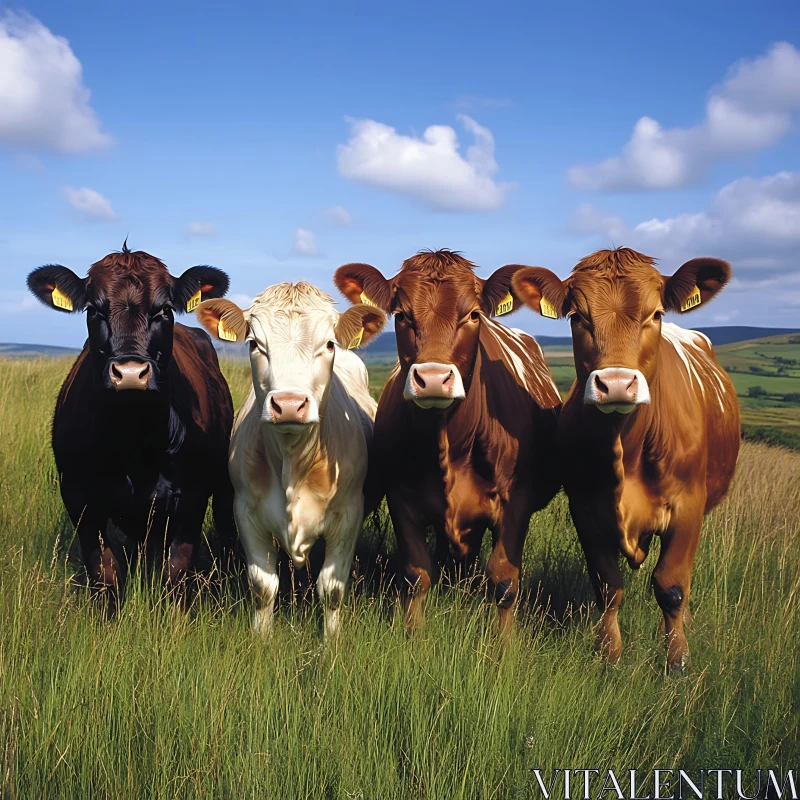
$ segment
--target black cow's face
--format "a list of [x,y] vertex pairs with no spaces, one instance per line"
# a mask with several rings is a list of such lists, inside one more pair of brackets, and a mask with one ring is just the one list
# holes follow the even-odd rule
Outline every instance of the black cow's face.
[[86,279],[81,279],[68,269],[58,265],[41,267],[28,276],[28,287],[43,303],[63,312],[86,311],[88,343],[98,385],[112,392],[156,392],[163,386],[172,354],[174,314],[192,309],[203,299],[222,297],[229,286],[225,273],[211,267],[193,267],[178,278],[172,277],[162,262],[146,253],[122,251],[93,264]]

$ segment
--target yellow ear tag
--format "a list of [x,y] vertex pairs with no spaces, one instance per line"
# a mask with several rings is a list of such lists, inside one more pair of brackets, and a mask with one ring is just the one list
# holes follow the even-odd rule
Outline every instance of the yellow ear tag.
[[544,297],[541,297],[540,302],[540,311],[542,316],[553,319],[558,319],[558,313],[554,305]]
[[200,304],[201,300],[201,290],[199,289],[188,301],[186,307],[187,312],[191,312]]
[[361,344],[363,337],[364,332],[364,328],[362,327],[359,332],[351,341],[348,346],[348,349],[353,349],[358,348]]
[[701,296],[699,288],[695,285],[694,289],[687,299],[682,305],[680,310],[683,312],[687,311],[701,304]]
[[227,341],[236,342],[238,337],[235,332],[226,327],[222,319],[219,319],[218,324],[218,329],[217,333],[219,339]]
[[70,297],[64,294],[56,287],[53,288],[51,297],[52,303],[55,307],[63,309],[67,311],[73,311],[73,304]]
[[[372,306],[378,308],[377,304],[370,300],[363,291],[360,296],[361,302],[367,305]],[[351,348],[352,350],[352,345]]]
[[513,308],[513,297],[509,291],[500,301],[497,306],[495,312],[495,316],[499,316],[510,312]]

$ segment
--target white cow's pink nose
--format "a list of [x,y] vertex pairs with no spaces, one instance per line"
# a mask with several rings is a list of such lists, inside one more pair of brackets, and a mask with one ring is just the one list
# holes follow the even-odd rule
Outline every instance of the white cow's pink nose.
[[307,421],[310,404],[308,395],[291,392],[275,392],[270,395],[269,403],[272,421],[277,424],[286,423],[303,423]]

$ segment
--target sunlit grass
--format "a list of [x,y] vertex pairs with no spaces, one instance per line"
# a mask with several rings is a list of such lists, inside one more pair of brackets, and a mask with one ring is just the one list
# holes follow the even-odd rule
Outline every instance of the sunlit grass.
[[[0,579],[0,795],[21,798],[66,797],[364,797],[525,797],[531,794],[533,768],[797,768],[800,751],[800,455],[746,443],[732,495],[707,521],[695,566],[692,599],[695,622],[689,637],[694,667],[684,678],[665,677],[663,650],[655,634],[659,616],[648,583],[656,552],[639,573],[629,573],[621,623],[626,648],[619,666],[607,668],[593,653],[591,593],[563,496],[533,520],[525,553],[526,598],[519,611],[516,632],[504,655],[496,638],[494,612],[474,581],[434,591],[423,629],[409,638],[395,616],[392,586],[366,575],[348,597],[340,640],[328,648],[322,644],[317,604],[283,602],[272,639],[265,644],[249,631],[250,603],[234,594],[205,594],[184,614],[148,579],[134,578],[121,614],[110,624],[74,584],[74,565],[65,557],[73,533],[61,506],[48,438],[54,398],[68,366],[63,360],[0,362],[0,534],[3,550]],[[360,568],[392,565],[393,541],[381,521],[371,522],[359,548]],[[226,367],[238,403],[249,385],[245,366]]]

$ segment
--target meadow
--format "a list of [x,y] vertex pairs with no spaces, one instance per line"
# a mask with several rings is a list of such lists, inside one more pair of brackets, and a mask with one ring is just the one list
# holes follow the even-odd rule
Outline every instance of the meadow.
[[[321,642],[319,610],[298,592],[284,593],[273,637],[266,643],[250,632],[250,602],[232,583],[200,594],[187,614],[177,609],[148,578],[134,579],[119,617],[107,622],[78,584],[72,529],[61,504],[49,440],[51,409],[70,360],[42,358],[0,362],[0,790],[0,797],[184,798],[508,798],[537,796],[532,769],[586,769],[721,768],[797,770],[800,752],[800,453],[745,441],[734,486],[727,500],[706,520],[695,566],[692,594],[692,668],[680,678],[665,675],[663,649],[656,633],[659,614],[648,583],[658,546],[639,572],[627,572],[627,592],[620,618],[626,648],[620,663],[610,668],[594,655],[592,629],[596,616],[579,546],[562,495],[531,521],[524,562],[525,593],[510,646],[500,651],[493,608],[483,600],[478,579],[434,590],[423,629],[408,637],[401,626],[391,581],[394,542],[385,514],[366,523],[339,641],[327,647]],[[237,405],[249,387],[247,365],[228,361],[224,366]],[[376,392],[389,367],[373,368]]]

